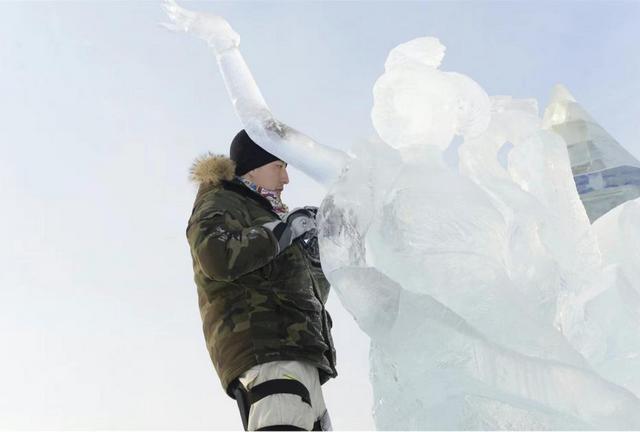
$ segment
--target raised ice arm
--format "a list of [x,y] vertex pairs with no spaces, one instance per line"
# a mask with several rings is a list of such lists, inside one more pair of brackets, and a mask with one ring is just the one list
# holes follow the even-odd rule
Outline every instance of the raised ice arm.
[[273,116],[239,50],[240,37],[222,17],[201,12],[191,11],[178,6],[174,0],[165,0],[163,6],[173,24],[164,25],[171,30],[189,32],[202,39],[213,49],[228,92],[235,110],[249,136],[262,147],[294,166],[325,186],[332,184],[340,175],[349,157],[345,153],[316,142],[311,138],[279,121]]

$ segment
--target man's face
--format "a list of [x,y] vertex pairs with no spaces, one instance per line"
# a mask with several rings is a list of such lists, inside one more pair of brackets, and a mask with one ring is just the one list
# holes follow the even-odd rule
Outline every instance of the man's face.
[[289,183],[288,173],[286,169],[287,165],[284,161],[277,160],[250,171],[244,176],[260,187],[278,192],[278,196],[283,191],[284,185]]

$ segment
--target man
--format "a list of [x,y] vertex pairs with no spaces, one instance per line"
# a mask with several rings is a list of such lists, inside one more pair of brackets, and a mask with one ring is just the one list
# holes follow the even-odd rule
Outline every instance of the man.
[[331,319],[324,306],[330,287],[322,272],[318,255],[314,208],[308,207],[290,212],[280,198],[284,187],[289,181],[285,163],[260,147],[242,129],[232,141],[229,157],[209,155],[196,161],[192,169],[192,179],[200,184],[187,231],[192,256],[204,333],[210,355],[225,391],[237,400],[245,430],[329,430],[330,423],[319,385],[336,376],[335,353],[331,336]]

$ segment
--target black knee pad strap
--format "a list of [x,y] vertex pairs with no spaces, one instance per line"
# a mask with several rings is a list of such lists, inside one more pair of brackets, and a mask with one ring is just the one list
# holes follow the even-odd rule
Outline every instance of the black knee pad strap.
[[302,400],[310,406],[312,405],[311,403],[309,391],[303,384],[296,380],[290,379],[276,379],[272,380],[266,381],[253,387],[248,391],[250,404],[252,404],[268,396],[275,394],[292,394],[300,396]]
[[304,431],[305,429],[290,425],[275,425],[273,426],[269,426],[257,429],[257,431],[291,431],[289,430],[298,431]]

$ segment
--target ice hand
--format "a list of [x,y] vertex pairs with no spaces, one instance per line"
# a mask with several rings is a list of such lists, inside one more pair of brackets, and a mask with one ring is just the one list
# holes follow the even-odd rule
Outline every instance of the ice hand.
[[162,25],[169,30],[183,32],[191,33],[205,41],[219,53],[237,47],[240,41],[239,35],[234,31],[226,20],[219,16],[202,12],[191,11],[181,7],[173,0],[163,0],[162,6],[172,23],[163,23]]

